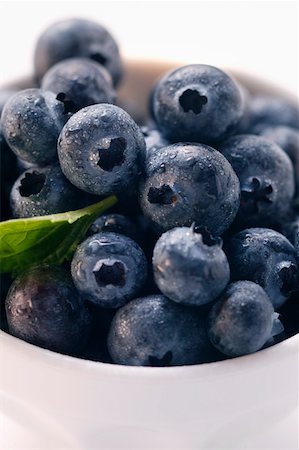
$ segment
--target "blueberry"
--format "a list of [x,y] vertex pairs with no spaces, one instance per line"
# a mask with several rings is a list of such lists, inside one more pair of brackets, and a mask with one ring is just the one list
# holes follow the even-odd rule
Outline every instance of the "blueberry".
[[18,92],[16,89],[0,89],[0,117],[2,112],[2,111],[6,102],[15,94]]
[[92,235],[101,232],[112,232],[125,235],[136,241],[138,238],[138,233],[136,225],[128,218],[120,214],[110,213],[112,214],[106,214],[98,217],[88,230],[88,235]]
[[229,161],[239,178],[241,187],[241,201],[239,210],[236,218],[236,222],[240,227],[259,226],[273,226],[282,222],[290,209],[295,190],[294,173],[292,163],[287,155],[277,144],[262,137],[253,135],[239,135],[230,138],[219,146],[219,150]]
[[226,256],[221,248],[222,242],[220,238],[215,239],[207,232],[193,226],[190,228],[175,228],[166,232],[160,237],[155,246],[153,256],[153,267],[155,280],[161,292],[169,298],[179,303],[190,305],[199,306],[214,300],[225,288],[229,281],[230,273],[228,262]]
[[8,144],[17,156],[26,161],[42,166],[50,163],[57,159],[57,153],[56,149],[58,136],[67,118],[67,114],[64,114],[64,104],[56,99],[55,94],[45,91],[37,89],[27,89],[17,93],[6,102],[1,117],[4,136]]
[[299,128],[299,111],[298,106],[279,97],[263,95],[257,95],[252,97],[249,105],[250,119],[250,132],[259,134],[264,128],[270,126],[286,126],[295,128]]
[[207,361],[210,356],[211,348],[205,327],[204,317],[198,312],[189,307],[177,304],[161,295],[154,295],[133,300],[119,310],[117,312],[112,322],[108,337],[108,349],[112,358],[115,363],[139,366],[163,366],[193,364]]
[[84,108],[72,116],[63,128],[58,141],[58,154],[62,170],[71,183],[84,191],[98,195],[106,195],[135,189],[140,171],[141,159],[145,149],[145,144],[143,136],[139,128],[130,116],[119,107],[109,104],[100,104]]
[[79,298],[68,272],[61,268],[47,266],[32,267],[15,279],[8,293],[6,300],[6,310],[9,332],[13,335],[35,345],[63,353],[78,354],[85,346],[88,338],[91,322],[89,311]]
[[190,226],[194,221],[198,226],[206,227],[213,235],[220,235],[228,228],[234,219],[239,207],[239,181],[230,164],[218,151],[205,145],[178,143],[159,149],[159,152],[154,152],[147,158],[145,178],[140,187],[140,200],[143,213],[148,217],[164,231],[179,226]]
[[115,92],[113,88],[110,75],[105,68],[94,62],[85,58],[72,58],[58,63],[49,69],[43,77],[42,84],[42,89],[55,93],[57,99],[63,102],[65,107],[66,112],[74,113],[87,106],[100,103],[113,103],[115,99]]
[[34,167],[25,171],[16,181],[13,186],[11,192],[10,197],[12,212],[15,217],[29,217],[52,214],[78,209],[87,205],[88,201],[86,194],[73,186],[64,176],[58,164],[44,167]]
[[205,143],[210,144],[223,139],[229,135],[235,130],[243,115],[244,107],[240,91],[236,83],[226,74],[217,68],[206,65],[195,64],[178,68],[165,75],[158,83],[154,90],[152,103],[154,118],[159,128],[165,137],[173,142],[184,141]]
[[55,23],[45,30],[38,40],[35,49],[34,62],[36,78],[40,80],[50,67],[63,60],[75,57],[82,57],[89,58],[105,67],[110,73],[115,83],[118,83],[122,75],[122,67],[118,47],[114,39],[104,27],[92,21],[81,19],[70,19]]
[[297,196],[299,193],[299,130],[290,127],[284,126],[276,126],[274,127],[267,127],[261,132],[261,136],[262,136],[274,142],[284,150],[288,155],[293,163],[295,176],[296,186],[296,190]]
[[213,345],[220,351],[226,355],[234,357],[251,353],[261,349],[271,336],[273,321],[273,307],[266,293],[261,286],[250,281],[238,281],[238,282],[230,284],[225,292],[213,306],[208,318],[208,334]]
[[296,250],[286,237],[279,233],[273,230],[264,228],[253,228],[246,229],[236,234],[228,243],[226,252],[230,266],[232,280],[249,280],[259,284],[264,288],[273,304],[275,309],[281,306],[298,286],[298,264],[296,261]]
[[136,242],[126,236],[110,232],[101,232],[90,237],[81,243],[77,248],[72,261],[72,274],[75,285],[83,297],[92,302],[102,307],[109,308],[116,308],[123,305],[135,296],[144,284],[147,276],[147,264],[145,256],[143,252]]

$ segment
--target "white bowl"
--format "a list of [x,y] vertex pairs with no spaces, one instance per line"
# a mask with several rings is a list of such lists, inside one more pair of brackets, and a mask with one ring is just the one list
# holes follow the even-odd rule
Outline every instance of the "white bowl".
[[[84,360],[59,354],[36,347],[0,331],[0,424],[0,450],[37,450],[80,449],[84,450],[129,449],[180,449],[184,450],[215,449],[265,449],[298,450],[298,360],[299,336],[294,336],[274,346],[250,355],[220,362],[192,366],[155,368],[120,366]],[[146,96],[154,79],[166,70],[178,65],[129,62],[127,69],[127,77],[121,90],[121,97],[130,93],[132,110],[144,113]],[[277,90],[250,78],[237,76],[243,83],[256,91],[277,92]]]

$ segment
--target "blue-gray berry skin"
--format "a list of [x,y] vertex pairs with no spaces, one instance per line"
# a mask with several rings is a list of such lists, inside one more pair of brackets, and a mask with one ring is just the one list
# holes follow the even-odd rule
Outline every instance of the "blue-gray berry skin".
[[206,228],[214,235],[220,235],[228,228],[234,219],[238,210],[240,193],[239,180],[228,161],[216,150],[208,146],[201,144],[178,143],[166,147],[160,148],[158,152],[153,152],[148,159],[145,168],[145,175],[140,186],[140,202],[144,215],[151,219],[162,231],[181,226],[189,226],[194,222],[198,225]]
[[6,312],[9,330],[11,334],[32,344],[58,352],[70,354],[79,354],[87,342],[91,325],[91,317],[89,311],[78,295],[68,272],[61,268],[46,265],[37,267],[31,267],[16,278],[11,286],[6,299]]
[[236,83],[225,73],[219,69],[208,65],[195,64],[178,68],[165,75],[158,83],[155,88],[152,101],[153,115],[158,127],[166,138],[173,142],[197,142],[210,144],[219,141],[232,134],[237,127],[243,115],[244,107],[240,91]]
[[18,92],[7,101],[2,112],[1,118],[4,136],[7,142],[10,147],[18,157],[26,161],[42,166],[49,164],[57,159],[57,140],[60,132],[64,124],[68,117],[64,110],[64,105],[61,101],[57,100],[55,94],[38,89],[27,89]]
[[10,193],[10,201],[11,207],[14,217],[29,217],[46,215],[59,213],[67,211],[74,210],[87,206],[88,202],[87,194],[79,190],[68,181],[63,174],[58,163],[51,166],[41,167],[34,167],[23,172],[15,182]]
[[145,150],[145,142],[141,131],[132,118],[122,109],[114,105],[102,103],[84,108],[72,116],[63,128],[58,141],[58,154],[62,171],[72,184],[85,191],[97,195],[107,195],[120,192],[134,191],[140,174],[141,166],[141,160]]
[[87,106],[100,103],[114,103],[116,95],[112,83],[110,75],[105,68],[94,62],[86,58],[72,58],[58,63],[51,67],[44,76],[42,82],[42,89],[53,92],[59,100],[63,102],[67,112],[74,113]]
[[284,126],[272,126],[270,127],[264,128],[260,135],[274,142],[279,146],[287,153],[291,160],[293,164],[295,176],[296,186],[296,190],[297,196],[299,193],[299,130],[290,127]]
[[155,246],[153,254],[153,268],[155,281],[162,293],[169,298],[176,302],[188,305],[199,306],[210,302],[220,295],[225,288],[229,281],[230,275],[229,265],[225,253],[221,250],[222,243],[221,238],[213,239],[208,233],[203,230],[198,230],[194,227],[189,228],[185,227],[175,228],[166,232],[160,237]]
[[78,246],[73,258],[71,268],[73,280],[77,288],[83,297],[99,306],[106,308],[118,308],[136,296],[144,284],[147,277],[147,264],[145,256],[143,252],[136,242],[126,236],[110,232],[100,232],[88,238]]
[[239,281],[229,285],[227,289],[213,306],[209,314],[208,323],[208,332],[211,342],[219,351],[228,356],[239,356],[255,352],[262,348],[267,341],[271,336],[274,310],[268,296],[262,287],[257,284],[250,281]]
[[299,271],[298,264],[296,260],[296,250],[286,237],[279,233],[271,229],[263,228],[250,228],[242,231],[233,236],[226,247],[226,252],[230,267],[232,280],[249,280],[259,284],[265,289],[275,309],[279,308],[291,295],[298,287],[298,275]]
[[263,137],[254,135],[237,135],[223,142],[218,148],[230,163],[239,178],[241,187],[241,198],[240,207],[236,219],[236,224],[242,227],[259,226],[267,226],[271,227],[284,221],[287,214],[291,208],[295,190],[294,170],[290,159],[286,153],[275,143]]
[[287,126],[299,129],[299,110],[298,106],[285,100],[283,98],[266,95],[257,95],[252,97],[249,105],[250,119],[250,123],[249,128],[251,133],[259,134],[263,129],[269,126]]
[[88,58],[102,65],[109,71],[116,85],[122,77],[122,66],[117,43],[108,31],[101,25],[89,20],[81,19],[68,19],[53,24],[45,30],[39,38],[36,45],[34,59],[35,74],[37,79],[40,80],[50,67],[63,60],[75,57],[81,57]]
[[207,361],[211,356],[211,346],[206,331],[204,318],[197,310],[178,304],[161,295],[154,295],[133,300],[118,310],[112,322],[108,337],[108,349],[113,361],[119,364],[142,366],[164,366],[194,364]]
[[105,214],[98,217],[94,222],[89,229],[87,233],[88,235],[92,235],[101,232],[112,232],[125,235],[136,241],[139,237],[136,225],[127,217],[121,214],[111,213],[109,214]]

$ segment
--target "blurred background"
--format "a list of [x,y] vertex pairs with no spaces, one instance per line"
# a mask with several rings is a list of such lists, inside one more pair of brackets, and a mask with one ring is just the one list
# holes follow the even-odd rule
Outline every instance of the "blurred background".
[[71,17],[84,17],[97,21],[107,27],[115,37],[120,45],[123,57],[168,60],[185,63],[204,63],[234,69],[255,75],[298,95],[299,65],[298,1],[246,0],[229,1],[225,0],[169,1],[58,1],[10,1],[0,1],[0,85],[31,73],[33,52],[36,39],[45,28],[55,21]]

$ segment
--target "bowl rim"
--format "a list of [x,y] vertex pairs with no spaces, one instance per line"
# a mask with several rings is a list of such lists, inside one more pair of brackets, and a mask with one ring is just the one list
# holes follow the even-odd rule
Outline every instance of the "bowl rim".
[[265,365],[281,364],[284,358],[297,357],[299,363],[299,333],[292,336],[276,344],[253,353],[241,356],[208,363],[189,365],[162,367],[136,366],[125,365],[96,361],[59,353],[31,344],[0,329],[0,355],[3,351],[10,352],[14,352],[17,358],[19,353],[24,358],[30,359],[34,358],[35,363],[40,362],[49,366],[58,366],[68,371],[79,371],[97,373],[106,376],[124,376],[145,379],[152,378],[166,380],[179,377],[183,379],[190,378],[201,378],[208,374],[216,377],[225,372],[226,374],[247,371],[251,369],[263,370]]

